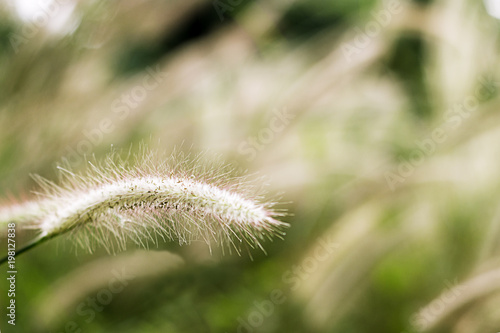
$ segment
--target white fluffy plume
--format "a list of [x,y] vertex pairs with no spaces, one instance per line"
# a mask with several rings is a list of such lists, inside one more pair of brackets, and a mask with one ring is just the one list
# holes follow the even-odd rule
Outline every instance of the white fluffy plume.
[[283,235],[282,228],[288,225],[275,219],[285,214],[271,208],[275,203],[263,202],[244,177],[231,176],[232,170],[226,166],[211,164],[202,167],[201,158],[191,160],[179,154],[174,157],[159,156],[157,152],[144,151],[140,154],[123,159],[112,153],[102,162],[90,161],[86,172],[75,174],[66,167],[61,167],[61,180],[59,185],[40,177],[34,176],[43,190],[38,193],[39,201],[26,202],[25,207],[30,209],[28,215],[22,204],[0,210],[0,219],[4,222],[14,221],[27,223],[40,230],[40,240],[46,240],[65,233],[75,234],[78,243],[91,251],[96,244],[104,245],[108,250],[123,250],[128,239],[147,248],[149,242],[178,240],[181,244],[196,240],[204,240],[210,244],[228,245],[238,252],[243,244],[261,247],[260,240]]

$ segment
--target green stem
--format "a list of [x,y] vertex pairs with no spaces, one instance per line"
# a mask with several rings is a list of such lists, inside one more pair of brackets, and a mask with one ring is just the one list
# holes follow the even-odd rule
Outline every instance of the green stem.
[[[21,254],[29,250],[34,247],[43,243],[53,237],[47,237],[47,235],[42,234],[30,242],[20,249],[16,251],[14,256],[16,257]],[[0,260],[0,265],[8,261],[9,256],[6,256],[2,258]]]

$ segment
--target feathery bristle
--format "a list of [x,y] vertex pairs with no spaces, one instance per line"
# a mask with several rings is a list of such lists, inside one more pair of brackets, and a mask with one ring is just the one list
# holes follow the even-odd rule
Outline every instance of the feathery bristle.
[[285,215],[272,209],[273,204],[262,202],[257,194],[253,194],[244,177],[231,177],[233,172],[229,167],[221,165],[202,166],[199,157],[190,162],[188,158],[182,156],[163,158],[156,153],[143,151],[143,153],[125,160],[112,153],[103,163],[90,162],[86,173],[74,173],[67,167],[60,166],[62,178],[60,186],[39,176],[34,177],[42,189],[37,207],[31,207],[32,217],[43,238],[50,238],[70,232],[77,235],[77,242],[92,251],[94,243],[100,244],[110,251],[123,250],[128,239],[146,248],[149,242],[157,243],[158,237],[164,240],[178,240],[181,244],[196,240],[203,240],[210,244],[228,245],[239,252],[241,245],[245,243],[252,247],[257,246],[263,249],[260,240],[282,235],[281,229],[288,225],[274,218]]

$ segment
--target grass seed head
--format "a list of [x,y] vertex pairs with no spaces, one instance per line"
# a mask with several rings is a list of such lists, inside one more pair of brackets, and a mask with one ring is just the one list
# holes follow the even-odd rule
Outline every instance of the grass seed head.
[[38,176],[34,177],[42,189],[37,195],[41,198],[35,206],[30,201],[30,216],[41,233],[41,238],[51,238],[68,233],[76,236],[77,243],[92,251],[97,243],[112,251],[125,249],[128,239],[145,248],[152,242],[177,240],[181,244],[188,243],[193,240],[203,240],[210,244],[214,243],[240,251],[241,246],[261,247],[261,240],[283,235],[282,229],[289,225],[276,219],[285,214],[273,209],[274,203],[265,202],[245,177],[233,176],[234,172],[230,167],[216,163],[204,164],[201,156],[191,159],[180,154],[167,157],[144,149],[141,153],[123,158],[114,153],[101,162],[89,161],[87,169],[81,173],[74,173],[66,166],[60,166],[61,176],[59,185]]

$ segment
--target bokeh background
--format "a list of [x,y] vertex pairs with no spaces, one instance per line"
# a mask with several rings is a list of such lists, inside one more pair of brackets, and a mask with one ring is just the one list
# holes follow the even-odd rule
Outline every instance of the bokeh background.
[[[32,198],[37,186],[29,174],[37,174],[57,182],[56,164],[68,160],[75,171],[84,167],[84,156],[104,157],[113,147],[126,150],[143,142],[162,151],[205,152],[265,178],[269,194],[278,194],[291,215],[283,219],[291,224],[284,239],[265,244],[267,255],[255,249],[250,256],[224,255],[198,242],[188,246],[161,244],[147,252],[132,248],[115,256],[97,248],[94,253],[74,249],[72,238],[51,241],[17,258],[16,326],[7,325],[6,266],[0,267],[1,332],[357,332],[497,332],[500,328],[500,177],[499,20],[489,15],[483,2],[475,0],[384,1],[362,0],[351,1],[149,0],[133,1],[3,0],[0,16],[0,193],[4,205]],[[16,239],[20,245],[33,237],[33,233],[18,226]],[[6,253],[6,237],[2,235],[0,254]],[[494,1],[487,1],[491,14],[495,15]]]

